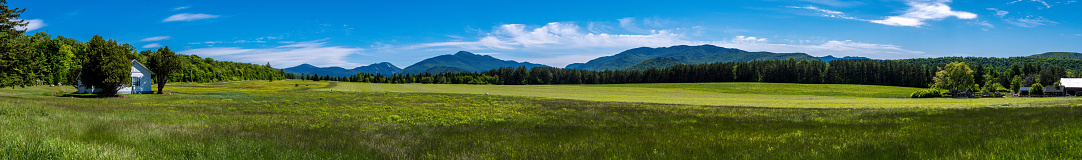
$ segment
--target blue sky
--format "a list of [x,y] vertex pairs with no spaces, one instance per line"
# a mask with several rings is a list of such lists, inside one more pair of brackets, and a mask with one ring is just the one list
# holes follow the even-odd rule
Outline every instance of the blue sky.
[[451,54],[463,50],[509,60],[524,61],[560,67],[618,53],[631,48],[710,44],[751,51],[800,52],[818,56],[862,56],[880,59],[957,56],[1010,57],[1054,51],[1082,52],[1082,19],[1078,11],[1082,5],[1075,0],[873,0],[868,1],[822,0],[624,1],[412,1],[282,1],[276,0],[254,1],[71,1],[9,0],[9,6],[28,9],[21,17],[31,22],[27,29],[86,41],[96,34],[148,50],[161,46],[168,46],[175,51],[223,60],[263,64],[269,62],[277,68],[290,67],[305,63],[323,67],[338,66],[349,68],[387,61],[403,68],[432,56]]

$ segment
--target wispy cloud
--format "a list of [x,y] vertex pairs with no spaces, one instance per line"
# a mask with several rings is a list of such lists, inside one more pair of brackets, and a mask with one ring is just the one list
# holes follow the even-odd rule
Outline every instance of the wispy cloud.
[[800,9],[805,9],[809,10],[814,11],[816,15],[819,15],[825,17],[837,18],[855,20],[866,21],[870,21],[854,17],[849,16],[842,12],[838,11],[823,9],[818,7],[812,6],[796,7],[798,6],[789,6],[789,8]]
[[1010,24],[1021,27],[1032,28],[1043,25],[1057,24],[1059,23],[1045,18],[1041,16],[1028,15],[1024,14],[1011,14],[1007,11],[995,8],[986,8],[991,11],[992,11],[1001,19],[1007,23]]
[[142,39],[139,41],[144,42],[159,41],[169,39],[172,37],[168,36],[156,36],[154,37],[150,37]]
[[365,49],[336,46],[327,46],[323,39],[314,41],[309,41],[279,46],[273,48],[251,49],[236,47],[218,47],[194,49],[178,52],[182,54],[196,55],[231,61],[261,64],[269,62],[278,67],[290,67],[306,63],[318,66],[334,66],[349,67],[362,66],[360,64],[349,61],[347,57],[358,54]]
[[1002,18],[1009,14],[1010,12],[1002,10],[995,8],[987,8],[988,10],[993,11],[995,15],[1000,16],[998,17]]
[[1004,19],[1007,23],[1021,27],[1032,28],[1043,25],[1054,24],[1058,24],[1058,22],[1052,21],[1040,16],[1025,16],[1027,17],[1018,18]]
[[1017,0],[1015,1],[1010,2],[1007,4],[1012,4],[1025,1],[1038,3],[1042,5],[1047,8],[1051,8],[1053,6],[1043,0]]
[[149,44],[142,46],[142,48],[157,48],[162,47],[162,45],[158,43],[153,43]]
[[850,16],[843,12],[821,8],[814,6],[803,6],[805,7],[790,6],[787,8],[804,9],[814,11],[814,15],[827,17],[862,21],[893,26],[919,27],[925,25],[927,21],[937,21],[952,17],[956,17],[960,19],[976,19],[977,15],[969,12],[955,11],[946,3],[952,2],[949,0],[910,0],[906,3],[910,8],[904,11],[902,15],[894,16],[889,16],[883,19],[861,18]]
[[187,6],[181,6],[173,8],[173,11],[177,11],[187,9],[191,7],[190,5],[185,5]]
[[801,0],[804,1],[818,4],[839,7],[850,7],[860,5],[864,4],[863,3],[859,1],[855,1],[835,0]]
[[910,6],[902,15],[896,16],[890,16],[885,19],[879,20],[873,20],[869,22],[893,26],[898,26],[919,27],[925,25],[925,21],[934,20],[941,20],[946,18],[955,17],[961,19],[973,19],[977,18],[977,15],[973,13],[960,11],[953,11],[951,7],[946,4],[951,2],[951,0],[934,0],[930,1],[924,0],[911,0],[906,3]]
[[161,22],[185,21],[192,21],[204,19],[208,19],[220,17],[219,15],[204,14],[200,13],[195,14],[185,13],[179,13],[181,14],[176,14],[168,17]]
[[20,27],[17,26],[16,29],[21,30],[31,31],[45,27],[46,25],[43,20],[39,19],[32,19],[30,20],[25,20],[24,22],[28,23],[27,24],[26,26]]

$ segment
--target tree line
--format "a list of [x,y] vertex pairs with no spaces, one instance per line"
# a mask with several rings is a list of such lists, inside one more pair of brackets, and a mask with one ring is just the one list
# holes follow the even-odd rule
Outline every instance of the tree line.
[[[523,85],[558,84],[610,84],[633,83],[687,83],[710,82],[757,82],[823,84],[852,84],[918,87],[936,87],[936,76],[951,67],[947,64],[939,65],[926,65],[909,63],[904,61],[890,61],[859,59],[837,60],[829,62],[819,61],[797,61],[791,59],[783,60],[741,62],[724,62],[692,65],[686,64],[679,64],[664,68],[653,68],[642,70],[616,70],[594,71],[548,67],[505,67],[482,72],[433,73],[384,75],[363,73],[346,77],[337,77],[314,75],[296,75],[296,79],[378,83],[466,84]],[[1034,63],[1015,64],[1001,72],[994,67],[986,67],[982,64],[970,64],[962,63],[971,74],[968,78],[973,85],[960,86],[960,89],[970,88],[975,91],[985,90],[990,91],[1009,87],[1017,92],[1018,87],[1030,86],[1034,84],[1053,84],[1063,77],[1069,77],[1065,68]]]
[[890,61],[862,60],[838,60],[831,62],[813,61],[781,60],[741,62],[723,62],[704,64],[679,64],[664,68],[653,68],[642,70],[616,70],[594,71],[548,67],[505,67],[482,72],[441,73],[437,74],[426,73],[406,75],[383,75],[363,73],[347,77],[334,77],[302,74],[300,78],[311,80],[325,80],[378,83],[414,83],[437,84],[484,84],[507,85],[568,84],[610,84],[633,83],[685,83],[708,82],[763,82],[786,83],[837,84],[859,84],[927,87],[937,70],[933,67]]
[[131,60],[139,61],[161,77],[153,77],[155,83],[161,85],[167,82],[206,82],[252,80],[277,80],[296,76],[281,70],[270,67],[269,63],[265,65],[219,61],[194,55],[179,55],[164,47],[153,50],[138,51],[133,45],[119,43],[114,40],[95,35],[91,40],[84,42],[61,36],[53,36],[44,32],[38,32],[33,35],[24,34],[25,30],[18,27],[25,27],[27,23],[18,17],[25,9],[7,7],[6,2],[0,1],[0,26],[0,87],[22,87],[39,84],[51,85],[67,85],[72,86],[81,80],[90,86],[109,89],[114,87],[101,87],[130,84],[130,74]]

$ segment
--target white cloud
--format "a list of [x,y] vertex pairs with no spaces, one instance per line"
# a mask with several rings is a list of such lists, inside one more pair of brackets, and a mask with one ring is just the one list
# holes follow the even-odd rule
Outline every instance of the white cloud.
[[191,21],[203,19],[207,19],[221,17],[218,15],[204,14],[200,13],[196,14],[184,13],[180,13],[182,14],[176,14],[166,18],[162,22],[184,21]]
[[172,9],[174,10],[172,11],[177,11],[187,9],[191,7],[192,6],[180,6]]
[[276,48],[250,49],[235,47],[218,47],[194,49],[178,52],[181,54],[198,55],[204,57],[212,57],[216,59],[257,64],[261,64],[269,62],[278,67],[290,67],[306,63],[318,66],[330,66],[351,67],[362,66],[358,63],[350,62],[347,57],[353,55],[358,54],[365,49],[336,46],[326,46],[324,40],[317,40],[315,41],[309,41],[275,47]]
[[428,43],[401,47],[390,47],[379,49],[389,53],[397,53],[417,51],[432,52],[447,54],[462,50],[484,53],[501,53],[499,58],[527,61],[560,67],[570,63],[584,62],[597,57],[612,55],[628,49],[640,47],[666,47],[678,45],[701,45],[706,44],[752,51],[765,51],[781,53],[798,52],[819,56],[832,55],[861,56],[883,59],[910,58],[923,56],[924,52],[907,50],[895,45],[866,43],[844,40],[820,41],[803,41],[799,44],[772,43],[766,38],[750,36],[736,36],[728,40],[712,41],[691,40],[684,35],[670,30],[653,30],[648,34],[621,34],[595,33],[572,23],[554,22],[538,27],[531,27],[521,24],[508,24],[499,26],[493,31],[473,41],[459,41]]
[[932,20],[940,20],[951,17],[956,17],[960,19],[973,19],[977,18],[977,15],[973,13],[960,11],[953,11],[951,7],[946,4],[952,2],[949,0],[935,0],[931,1],[923,0],[911,0],[906,4],[911,7],[905,11],[904,14],[897,16],[890,16],[882,20],[872,20],[870,22],[894,26],[898,26],[919,27],[925,25],[925,21]]
[[162,45],[158,43],[153,43],[149,44],[142,46],[142,48],[157,48],[162,47]]
[[23,21],[27,23],[27,25],[23,27],[15,27],[16,29],[21,30],[31,31],[45,27],[47,25],[40,19],[33,19],[29,20]]
[[1021,27],[1032,28],[1042,25],[1053,24],[1058,24],[1058,22],[1052,21],[1040,16],[1029,16],[1022,18],[1004,19],[1007,23]]
[[139,40],[142,42],[159,41],[168,39],[172,38],[169,36],[157,36],[153,37],[150,37]]

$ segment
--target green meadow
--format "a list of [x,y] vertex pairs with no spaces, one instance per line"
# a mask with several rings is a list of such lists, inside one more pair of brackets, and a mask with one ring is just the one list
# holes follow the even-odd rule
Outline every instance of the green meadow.
[[[378,84],[286,80],[196,84],[172,84],[166,88],[167,95],[128,95],[124,98],[95,98],[83,95],[64,95],[75,90],[69,87],[0,88],[0,159],[1081,159],[1082,153],[1082,102],[1075,98],[908,99],[897,96],[914,88],[849,85],[815,85],[743,83],[513,86],[466,85]],[[759,88],[754,91],[743,91],[740,87]]]
[[[1021,98],[957,99],[950,98],[928,99],[897,98],[920,89],[916,88],[860,85],[812,84],[741,83],[640,84],[600,85],[473,85],[451,84],[393,84],[371,83],[337,83],[336,86],[317,90],[323,91],[366,92],[427,93],[475,94],[566,99],[591,101],[673,104],[717,106],[769,107],[774,108],[942,108],[1003,107],[1029,106],[1042,103],[1061,103],[1070,99],[1060,98],[1025,99]],[[753,91],[738,91],[746,88]],[[893,97],[891,98],[874,98],[876,97]]]

